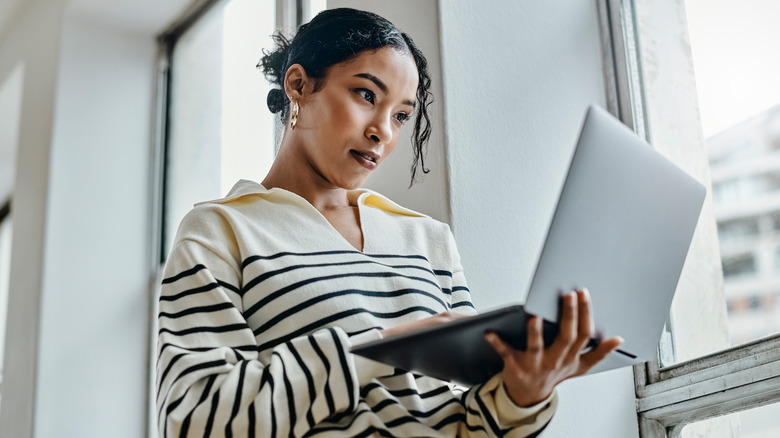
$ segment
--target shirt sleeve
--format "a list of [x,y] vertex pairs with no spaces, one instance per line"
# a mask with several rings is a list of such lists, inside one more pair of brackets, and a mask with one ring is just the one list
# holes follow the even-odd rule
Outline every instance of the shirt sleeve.
[[484,436],[484,431],[489,431],[489,436],[500,436],[509,438],[532,437],[538,436],[546,427],[556,411],[557,405],[557,392],[555,391],[546,399],[537,404],[530,407],[519,407],[513,403],[506,392],[500,373],[485,383],[471,388],[462,395],[461,399],[466,411],[466,420],[461,426],[457,436]]
[[[538,435],[548,424],[557,408],[557,392],[555,391],[545,400],[531,407],[517,407],[507,394],[500,373],[484,384],[473,387],[463,393],[461,399],[466,411],[466,420],[461,426],[458,436],[483,436],[484,430],[489,430],[492,436],[517,437],[533,437]],[[468,287],[454,237],[451,232],[448,232],[450,257],[452,261],[452,310],[471,315],[477,313],[471,301],[471,294]]]
[[[280,344],[274,348],[269,363],[258,361],[257,343],[253,332],[242,315],[239,266],[192,240],[182,240],[177,243],[168,259],[159,300],[158,356],[156,374],[159,437],[210,436],[247,436],[266,437],[304,435],[313,425],[354,411],[358,403],[360,385],[374,377],[392,372],[392,368],[373,361],[360,359],[348,352],[352,341],[341,328],[327,328]],[[379,334],[365,333],[357,336],[368,338]]]

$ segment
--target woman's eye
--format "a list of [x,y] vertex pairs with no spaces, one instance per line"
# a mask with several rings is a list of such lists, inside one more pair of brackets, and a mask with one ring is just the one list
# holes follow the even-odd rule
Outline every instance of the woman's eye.
[[408,119],[409,115],[405,113],[399,113],[395,115],[395,117],[398,122],[403,123]]
[[365,89],[359,89],[358,92],[363,99],[373,104],[374,102],[374,93],[369,90]]

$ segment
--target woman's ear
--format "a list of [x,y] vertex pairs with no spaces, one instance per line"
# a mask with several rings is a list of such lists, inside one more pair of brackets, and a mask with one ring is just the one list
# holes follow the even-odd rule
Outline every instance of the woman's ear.
[[293,64],[288,69],[285,75],[284,82],[285,93],[291,101],[299,101],[303,100],[306,88],[310,84],[311,80],[304,69],[300,64]]

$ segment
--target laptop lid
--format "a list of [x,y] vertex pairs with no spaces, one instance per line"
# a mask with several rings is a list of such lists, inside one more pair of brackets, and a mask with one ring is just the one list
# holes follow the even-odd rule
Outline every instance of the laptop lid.
[[579,287],[589,287],[593,301],[596,330],[603,337],[621,335],[627,342],[590,370],[590,374],[646,361],[654,357],[705,195],[704,187],[655,151],[626,127],[603,110],[595,106],[589,108],[524,306],[508,306],[465,319],[437,325],[352,347],[352,352],[405,369],[467,385],[483,382],[502,368],[501,360],[484,339],[485,330],[492,330],[517,348],[523,349],[527,335],[525,327],[529,313],[544,317],[545,343],[549,345],[556,335],[561,293]]
[[600,337],[622,336],[626,341],[620,349],[647,361],[654,357],[706,193],[705,187],[655,150],[628,128],[601,108],[592,105],[588,110],[561,194],[527,296],[525,311],[556,322],[559,315],[559,293],[586,286],[592,295],[596,330]]

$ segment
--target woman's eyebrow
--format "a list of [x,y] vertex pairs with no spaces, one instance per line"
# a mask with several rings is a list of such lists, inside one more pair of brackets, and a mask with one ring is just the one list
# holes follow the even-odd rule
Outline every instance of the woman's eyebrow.
[[[388,94],[388,88],[385,83],[375,76],[369,73],[358,73],[353,76],[367,79],[373,82],[384,94]],[[412,100],[405,100],[401,103],[408,105],[412,107],[416,107],[416,102]]]

